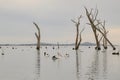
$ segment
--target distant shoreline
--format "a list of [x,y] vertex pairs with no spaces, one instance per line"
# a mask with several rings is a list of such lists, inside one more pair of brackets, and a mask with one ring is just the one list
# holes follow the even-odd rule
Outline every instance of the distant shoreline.
[[[68,44],[60,44],[48,43],[41,43],[41,46],[59,46],[57,45],[62,46],[74,46],[74,43]],[[0,44],[0,46],[35,46],[37,45],[33,43],[31,44]],[[96,44],[95,43],[85,42],[83,44],[82,42],[80,46],[96,46]],[[119,45],[114,45],[117,46]],[[102,45],[102,44],[101,43],[101,45]],[[108,46],[109,46],[109,45],[108,44]]]
[[[62,46],[74,46],[74,43],[68,44],[59,44],[47,43],[41,43],[41,46],[59,46],[57,45]],[[34,44],[0,44],[0,46],[36,46],[36,44],[32,43]],[[85,43],[81,43],[81,46],[95,46],[95,44],[93,43],[87,42],[83,42]]]

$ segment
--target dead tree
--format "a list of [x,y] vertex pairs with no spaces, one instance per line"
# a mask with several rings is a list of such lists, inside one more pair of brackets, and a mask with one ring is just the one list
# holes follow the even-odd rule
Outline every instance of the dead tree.
[[87,24],[91,25],[91,27],[93,31],[95,38],[96,42],[96,46],[95,49],[97,50],[101,50],[100,45],[98,38],[98,33],[96,29],[96,26],[100,24],[96,24],[98,12],[97,8],[95,12],[93,15],[92,8],[90,12],[88,12],[87,8],[85,8],[87,17],[90,23]]
[[[95,14],[93,14],[92,9],[91,10],[90,12],[88,12],[87,8],[84,9],[86,10],[86,15],[87,15],[88,19],[93,30],[93,31],[94,32],[95,38],[96,39],[97,49],[101,48],[99,46],[100,46],[100,44],[98,40],[98,37],[96,33],[97,30],[99,33],[101,33],[104,38],[105,43],[104,44],[106,44],[104,45],[105,47],[107,46],[107,42],[112,46],[113,50],[115,50],[116,49],[115,46],[110,42],[110,40],[107,38],[107,34],[108,32],[106,31],[106,29],[105,29],[105,20],[104,23],[102,24],[102,22],[100,22],[100,20],[97,20],[98,10],[95,11]],[[102,26],[103,29],[103,31],[101,30],[100,25]],[[95,23],[96,23],[96,24]],[[106,41],[105,40],[106,40]],[[105,45],[106,45],[106,46]]]
[[[107,34],[108,32],[105,27],[105,22],[104,20],[103,24],[101,24],[103,32],[105,36],[106,38],[107,36]],[[107,41],[104,37],[103,39],[103,45],[104,49],[107,49]]]
[[97,31],[98,31],[103,35],[105,40],[112,46],[113,50],[116,50],[115,46],[114,46],[106,36],[104,33],[105,32],[103,32],[98,28],[96,26]]
[[[107,41],[104,37],[103,34],[99,41],[100,44],[101,40],[103,40],[103,45],[104,49],[107,49]],[[108,32],[107,30],[106,34],[104,33],[106,36],[107,38],[107,34]]]
[[[107,37],[107,35],[108,31],[106,31],[105,26],[105,20],[102,25],[102,22],[99,21],[101,20],[97,20],[97,24],[101,24],[99,25],[95,25],[97,26],[96,29],[96,30],[102,34],[104,38],[104,40],[106,40],[105,46],[106,45],[107,47],[107,42],[110,44],[114,51],[115,50],[116,50],[115,46],[113,45]],[[99,27],[102,26],[102,28]]]
[[80,45],[82,40],[81,33],[82,33],[84,29],[80,32],[79,33],[80,20],[82,17],[81,15],[79,18],[78,16],[78,21],[72,20],[71,20],[74,24],[75,22],[76,30],[76,35],[75,46],[75,50],[78,50],[79,49],[79,45]]
[[36,27],[38,31],[38,33],[35,32],[35,35],[37,39],[37,44],[36,49],[39,50],[40,50],[40,29],[36,23],[34,21],[33,23]]

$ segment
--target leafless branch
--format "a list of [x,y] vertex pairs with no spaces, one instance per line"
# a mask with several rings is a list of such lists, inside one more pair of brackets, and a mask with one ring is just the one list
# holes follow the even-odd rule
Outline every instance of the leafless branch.
[[36,49],[39,50],[40,48],[40,30],[38,26],[34,21],[33,23],[36,27],[38,31],[38,33],[35,33],[35,35],[37,39],[37,44]]

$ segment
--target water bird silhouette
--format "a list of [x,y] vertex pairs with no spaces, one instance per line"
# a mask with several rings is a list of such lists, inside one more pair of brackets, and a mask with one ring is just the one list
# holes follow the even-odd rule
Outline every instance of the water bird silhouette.
[[4,53],[1,54],[4,55]]
[[52,58],[52,60],[54,60],[59,59],[54,55]]
[[119,55],[119,52],[114,52],[111,54],[115,55]]

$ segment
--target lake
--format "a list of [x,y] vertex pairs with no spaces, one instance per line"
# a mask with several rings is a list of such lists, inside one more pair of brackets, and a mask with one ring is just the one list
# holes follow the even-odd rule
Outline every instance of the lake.
[[[110,46],[107,50],[95,51],[94,49],[94,45],[89,48],[88,46],[80,46],[80,50],[77,51],[77,52],[74,50],[72,50],[73,46],[60,46],[59,49],[56,45],[53,50],[53,46],[42,46],[40,51],[35,50],[35,46],[2,46],[2,47],[0,50],[0,80],[120,80],[120,56],[118,55],[112,55],[112,52],[114,52]],[[59,59],[54,60],[51,58],[55,55]],[[119,51],[120,50],[119,46],[117,46],[117,50]],[[4,53],[4,55],[1,54]]]

